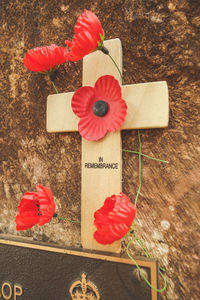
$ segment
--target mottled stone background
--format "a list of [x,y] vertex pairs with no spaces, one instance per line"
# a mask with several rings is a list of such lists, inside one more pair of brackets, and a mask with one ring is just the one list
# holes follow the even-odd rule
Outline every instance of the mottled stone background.
[[[65,39],[72,39],[73,29],[78,15],[86,8],[97,14],[101,21],[106,34],[106,39],[119,37],[123,45],[124,76],[126,84],[164,80],[168,81],[170,100],[170,118],[169,127],[165,129],[141,130],[143,153],[159,158],[169,160],[169,164],[159,163],[146,158],[142,158],[142,188],[138,203],[138,211],[136,221],[136,231],[152,254],[165,266],[168,283],[168,289],[161,295],[161,300],[198,300],[200,292],[199,285],[199,240],[200,236],[199,173],[200,169],[198,135],[198,122],[200,51],[199,43],[200,9],[199,0],[103,0],[87,1],[47,0],[43,1],[33,0],[1,0],[0,9],[1,31],[1,75],[0,103],[1,119],[1,131],[0,228],[1,233],[27,236],[35,240],[80,247],[80,226],[54,219],[43,227],[36,227],[25,232],[16,232],[14,220],[17,212],[17,206],[23,194],[27,191],[34,191],[37,183],[50,187],[54,194],[58,215],[80,221],[81,138],[78,133],[68,133],[50,134],[46,132],[46,100],[48,95],[54,92],[50,82],[43,75],[31,73],[24,67],[22,59],[28,49],[54,43],[64,46]],[[55,82],[60,92],[74,91],[81,86],[82,64],[78,63],[66,63],[60,67]],[[138,158],[136,154],[123,153],[123,191],[134,200],[138,187]],[[122,137],[124,149],[138,150],[137,131],[123,131]],[[135,255],[142,254],[137,246],[132,248]]]

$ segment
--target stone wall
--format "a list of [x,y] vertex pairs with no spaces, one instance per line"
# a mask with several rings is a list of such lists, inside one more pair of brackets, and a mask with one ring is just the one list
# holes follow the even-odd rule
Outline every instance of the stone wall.
[[[169,128],[163,129],[141,130],[142,142],[142,152],[154,157],[168,160],[169,164],[161,163],[142,157],[142,188],[138,203],[138,211],[136,221],[136,232],[144,241],[147,248],[161,263],[166,269],[168,288],[161,296],[161,300],[199,300],[199,242],[200,238],[199,223],[200,208],[199,201],[199,177],[200,165],[199,160],[198,123],[200,51],[199,42],[200,11],[198,1],[194,0],[119,0],[73,1],[61,0],[31,1],[21,0],[11,1],[1,0],[0,17],[2,25],[2,32],[0,48],[1,53],[0,94],[1,130],[0,211],[0,233],[28,236],[38,241],[51,242],[68,246],[80,247],[80,225],[54,219],[43,227],[36,227],[24,232],[16,232],[14,221],[20,199],[26,191],[34,191],[37,183],[51,188],[54,195],[58,214],[73,220],[80,220],[81,140],[79,133],[65,133],[51,134],[46,132],[46,100],[48,95],[54,92],[51,83],[42,74],[32,73],[24,67],[22,60],[28,49],[55,43],[64,47],[64,40],[72,38],[77,16],[86,8],[96,13],[101,21],[107,39],[120,38],[123,45],[123,69],[126,84],[164,80],[168,81],[170,100],[170,117]],[[60,67],[55,80],[59,92],[74,91],[81,86],[82,62],[68,62]],[[123,190],[131,199],[135,198],[138,187],[138,155],[123,152]],[[133,130],[122,132],[123,149],[138,150],[137,132]],[[132,248],[134,255],[142,255],[138,247]]]

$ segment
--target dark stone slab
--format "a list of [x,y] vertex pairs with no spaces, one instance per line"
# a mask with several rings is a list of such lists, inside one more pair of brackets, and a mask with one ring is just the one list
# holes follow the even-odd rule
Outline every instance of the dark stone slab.
[[[51,300],[60,299],[58,300],[83,299],[75,296],[78,293],[87,295],[89,300],[109,300],[111,299],[120,300],[124,299],[129,300],[158,300],[158,295],[138,276],[137,269],[130,259],[121,258],[118,256],[113,256],[107,253],[90,252],[56,247],[43,244],[33,243],[21,239],[15,240],[7,239],[0,236],[0,299],[13,299],[26,300]],[[153,260],[146,260],[138,259],[137,262],[146,274],[153,285],[157,280],[157,263]]]

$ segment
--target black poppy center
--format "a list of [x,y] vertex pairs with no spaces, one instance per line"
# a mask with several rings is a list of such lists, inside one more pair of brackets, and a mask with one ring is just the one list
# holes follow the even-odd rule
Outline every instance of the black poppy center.
[[40,211],[40,205],[38,201],[36,203],[37,210],[38,212],[37,211],[38,216],[41,216],[42,214]]
[[108,105],[105,101],[101,100],[99,100],[95,102],[93,106],[93,113],[97,116],[102,117],[106,115],[108,111]]

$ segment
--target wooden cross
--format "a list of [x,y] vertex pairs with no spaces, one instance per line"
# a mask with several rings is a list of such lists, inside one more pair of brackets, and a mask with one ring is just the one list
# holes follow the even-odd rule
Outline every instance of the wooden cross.
[[[99,244],[94,240],[93,235],[95,228],[93,224],[94,220],[94,212],[102,206],[106,197],[116,194],[122,191],[122,159],[121,132],[119,130],[113,133],[108,133],[104,138],[99,141],[88,141],[82,138],[82,162],[81,203],[81,239],[83,248],[114,252],[119,252],[120,248],[119,240],[111,245],[105,246]],[[121,129],[163,128],[167,127],[169,115],[168,90],[166,81],[156,82],[126,85],[122,86],[122,99],[125,100],[128,107],[127,111],[127,115]],[[71,108],[71,100],[73,92],[68,93],[58,94],[48,96],[47,105],[47,132],[64,132],[77,131],[79,119],[73,112]],[[113,75],[121,84],[121,78],[116,68],[108,56],[99,51],[97,51],[86,56],[83,60],[83,75],[82,80],[83,86],[93,86],[98,78],[103,75]],[[116,62],[122,73],[122,50],[121,43],[119,39],[105,41],[105,45]],[[95,168],[96,163],[112,164],[112,168]]]

